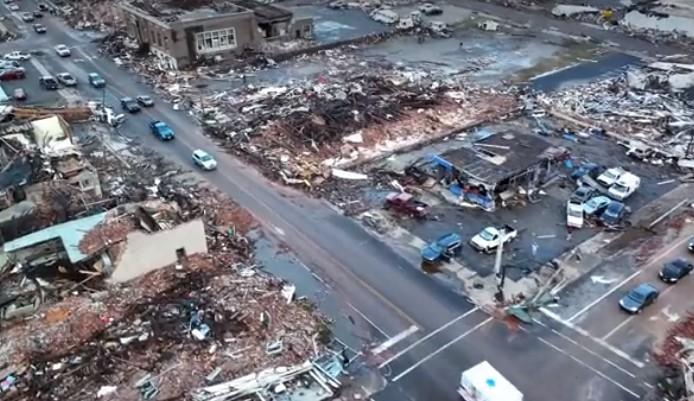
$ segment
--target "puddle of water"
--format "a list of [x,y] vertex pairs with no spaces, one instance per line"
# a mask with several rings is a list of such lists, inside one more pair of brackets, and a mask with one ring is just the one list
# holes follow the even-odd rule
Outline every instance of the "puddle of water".
[[364,346],[363,341],[354,333],[355,329],[354,322],[349,319],[341,306],[341,302],[333,295],[333,290],[317,279],[308,268],[290,253],[281,250],[277,244],[268,239],[260,232],[255,232],[248,235],[254,244],[254,253],[256,262],[260,264],[263,270],[296,286],[296,298],[305,297],[313,303],[325,315],[332,319],[331,329],[334,335],[354,349],[359,350]]
[[626,14],[622,21],[625,24],[638,29],[652,29],[669,32],[673,32],[675,31],[683,33],[689,37],[694,38],[694,18],[690,18],[675,16],[670,16],[665,18],[661,18],[653,16],[649,16],[638,11],[634,10]]

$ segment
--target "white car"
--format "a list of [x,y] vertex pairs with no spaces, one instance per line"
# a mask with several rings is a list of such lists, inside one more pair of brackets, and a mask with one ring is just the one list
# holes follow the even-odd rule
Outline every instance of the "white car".
[[18,5],[13,3],[9,5],[9,10],[12,11],[19,11],[19,9],[20,9]]
[[19,51],[13,51],[13,52],[6,54],[4,57],[5,60],[18,61],[26,61],[30,59],[31,55],[25,52]]
[[61,57],[68,57],[72,54],[71,53],[70,49],[65,45],[61,44],[54,47],[54,48],[57,54]]
[[623,168],[619,167],[615,167],[607,170],[601,174],[596,178],[597,182],[605,187],[609,187],[619,180],[620,177],[626,172]]
[[394,24],[400,19],[397,13],[389,9],[381,8],[383,9],[378,9],[373,11],[370,15],[371,18],[376,21],[388,25]]
[[198,149],[193,152],[192,157],[194,163],[201,168],[205,170],[210,171],[216,169],[217,165],[216,160],[208,153],[200,149]]
[[619,201],[623,201],[630,196],[639,188],[640,184],[641,178],[629,172],[625,172],[608,190],[608,196]]

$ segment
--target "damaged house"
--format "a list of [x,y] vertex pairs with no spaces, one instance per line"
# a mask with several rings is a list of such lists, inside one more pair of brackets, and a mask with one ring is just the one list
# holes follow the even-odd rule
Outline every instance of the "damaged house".
[[211,4],[207,7],[199,7],[192,9],[185,9],[154,2],[136,2],[124,3],[120,5],[129,34],[136,39],[139,44],[153,53],[159,59],[161,68],[174,69],[184,68],[199,61],[226,57],[240,54],[246,50],[257,49],[267,40],[294,38],[309,38],[312,33],[312,20],[308,18],[294,18],[292,12],[275,5],[264,4],[251,0],[244,0],[240,2],[227,2]]
[[470,145],[421,159],[408,169],[408,174],[433,177],[444,186],[446,195],[453,194],[457,203],[475,205],[491,212],[499,205],[504,205],[519,194],[529,194],[552,175],[555,165],[568,157],[568,150],[553,146],[540,137],[516,132],[505,132],[486,136]]

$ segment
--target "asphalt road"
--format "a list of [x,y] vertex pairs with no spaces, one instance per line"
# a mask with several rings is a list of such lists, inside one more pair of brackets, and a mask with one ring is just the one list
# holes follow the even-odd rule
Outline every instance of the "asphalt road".
[[[203,136],[195,121],[157,98],[157,106],[130,117],[120,129],[123,134],[140,139],[143,144],[185,165],[190,165],[191,150],[202,148],[214,153],[218,161],[218,171],[203,174],[206,179],[252,212],[266,230],[288,245],[306,265],[331,284],[340,298],[350,305],[355,319],[365,320],[382,334],[381,340],[403,338],[377,355],[367,355],[367,360],[388,378],[390,383],[385,391],[374,397],[380,400],[400,400],[405,393],[407,399],[428,400],[454,400],[460,371],[486,359],[500,370],[533,401],[575,398],[572,394],[585,394],[584,400],[636,400],[644,391],[636,374],[625,377],[614,367],[592,355],[605,350],[590,351],[595,344],[582,348],[541,326],[522,328],[495,320],[424,274],[391,249],[371,236],[352,220],[339,214],[327,204],[268,181],[250,166],[218,149],[211,140]],[[73,32],[51,16],[43,19],[51,32],[37,41],[30,36],[23,40],[0,45],[0,53],[15,50],[42,50],[45,55],[34,57],[36,70],[68,71],[81,80],[79,92],[83,99],[100,99],[102,92],[88,86],[84,80],[88,72],[97,71],[109,82],[105,94],[106,102],[115,106],[119,97],[149,92],[149,88],[130,74],[99,54],[88,36]],[[166,121],[178,135],[174,142],[160,143],[147,131],[147,123],[155,119]],[[49,50],[57,43],[65,43],[73,49],[73,57],[62,59]],[[31,75],[26,79],[35,81],[38,77]],[[29,7],[30,1],[24,0],[23,7]]]

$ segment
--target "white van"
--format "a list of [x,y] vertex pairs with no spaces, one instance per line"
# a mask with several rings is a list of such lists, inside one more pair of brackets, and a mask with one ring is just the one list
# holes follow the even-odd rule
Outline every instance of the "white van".
[[640,177],[626,171],[608,190],[608,196],[609,196],[617,200],[622,201],[630,196],[639,188],[640,184]]

